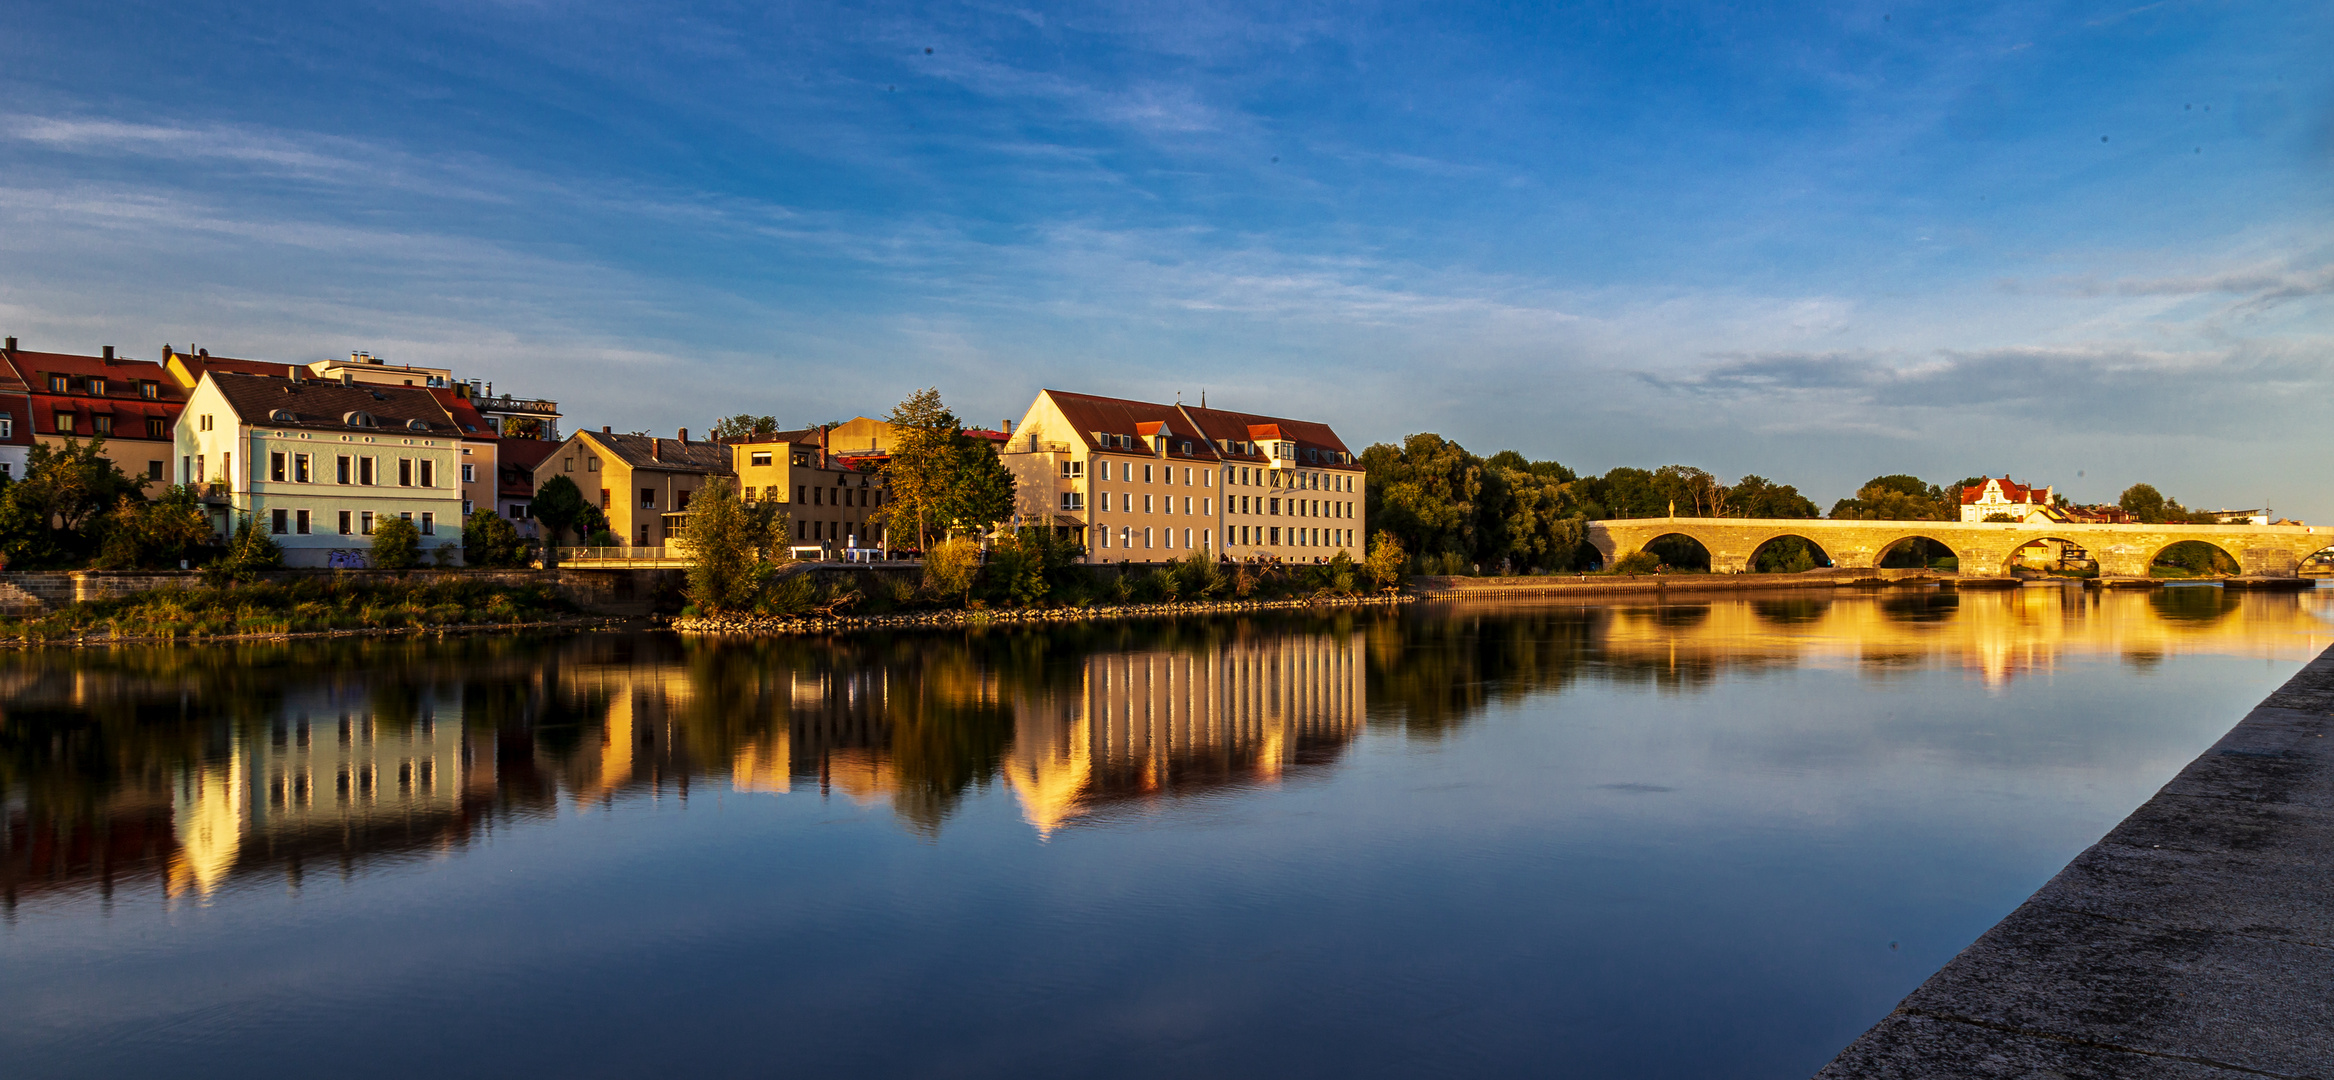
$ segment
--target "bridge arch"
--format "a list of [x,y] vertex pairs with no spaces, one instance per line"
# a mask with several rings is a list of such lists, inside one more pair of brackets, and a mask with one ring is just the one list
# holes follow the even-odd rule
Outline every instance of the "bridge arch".
[[1833,559],[1820,543],[1811,537],[1798,532],[1778,532],[1760,541],[1748,555],[1746,569],[1753,573],[1793,573],[1834,566]]
[[2084,543],[2066,536],[2048,534],[2025,538],[2014,538],[2018,544],[2005,552],[2000,572],[2007,573],[2023,570],[2048,572],[2065,571],[2097,575],[2100,564]]
[[1876,548],[1875,566],[1885,569],[1959,569],[1961,557],[1960,551],[1925,531],[1907,531]]
[[2303,556],[2298,562],[2297,568],[2300,573],[2309,576],[2334,576],[2334,544]]
[[2159,547],[2149,559],[2149,575],[2160,577],[2197,577],[2240,574],[2246,571],[2244,561],[2213,538],[2183,538]]
[[1646,541],[1641,549],[1656,555],[1669,568],[1683,570],[1710,570],[1713,564],[1711,548],[1703,540],[1684,530],[1663,533]]

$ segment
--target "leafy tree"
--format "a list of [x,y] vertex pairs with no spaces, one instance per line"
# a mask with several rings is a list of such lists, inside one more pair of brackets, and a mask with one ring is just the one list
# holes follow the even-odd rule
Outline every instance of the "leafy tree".
[[547,531],[543,539],[547,548],[545,561],[548,568],[555,561],[549,548],[558,545],[562,534],[572,530],[580,537],[605,526],[604,515],[586,499],[581,490],[566,476],[555,476],[538,486],[532,498],[530,512]]
[[935,509],[938,521],[953,535],[981,535],[1012,515],[1015,502],[1015,481],[997,453],[983,440],[958,434],[952,439],[947,460],[948,474]]
[[282,567],[282,549],[264,529],[260,528],[256,520],[246,514],[228,544],[225,555],[208,569],[217,577],[230,581],[246,581],[258,572]]
[[750,414],[743,413],[717,420],[710,434],[715,441],[750,441],[774,435],[780,430],[777,420],[771,416],[757,416]]
[[513,524],[492,509],[482,507],[475,510],[465,519],[462,545],[465,564],[472,567],[501,568],[525,566],[527,559],[527,544]]
[[1609,569],[1614,573],[1634,575],[1658,572],[1662,565],[1662,558],[1649,550],[1640,550],[1618,557]]
[[942,503],[949,498],[961,423],[945,406],[936,388],[926,388],[915,392],[895,406],[887,418],[894,432],[894,448],[885,469],[886,501],[870,519],[899,529],[903,534],[913,532],[920,550],[930,550],[931,529],[942,522]]
[[2015,523],[2020,520],[2016,515],[1998,512],[1986,515],[1982,520],[1989,523]]
[[1012,536],[1000,538],[991,548],[988,563],[982,575],[987,594],[1001,602],[1023,606],[1033,606],[1041,602],[1051,589],[1047,575],[1048,558],[1054,545],[1049,542],[1050,530],[1040,527],[1025,527]]
[[1423,557],[1454,553],[1472,558],[1478,539],[1477,503],[1484,491],[1484,465],[1461,446],[1433,433],[1409,435],[1400,447],[1380,443],[1367,448],[1362,455],[1369,497],[1368,518],[1399,539],[1405,549]]
[[412,522],[394,515],[383,515],[378,521],[371,543],[370,565],[377,569],[404,570],[419,565],[421,558],[419,530]]
[[1850,520],[1954,520],[1958,518],[1958,488],[1950,498],[1943,489],[1905,474],[1892,474],[1875,478],[1862,487],[1853,498],[1839,500],[1832,509],[1831,518]]
[[776,502],[745,504],[734,481],[715,477],[691,498],[687,524],[680,537],[692,555],[687,590],[689,600],[707,615],[750,609],[762,594],[785,544],[788,520]]
[[145,481],[130,477],[100,454],[105,440],[97,438],[85,443],[68,438],[60,445],[37,444],[29,451],[24,478],[6,487],[4,505],[0,505],[0,554],[8,565],[23,569],[83,566],[100,545],[105,529],[101,519],[126,499],[141,500]]
[[101,547],[94,565],[99,569],[175,568],[181,559],[191,559],[214,543],[213,531],[193,488],[189,486],[171,486],[158,498],[149,502],[125,494],[112,513],[103,518]]
[[1365,564],[1365,573],[1382,590],[1399,589],[1408,566],[1409,558],[1400,539],[1391,531],[1379,530],[1371,544]]
[[1752,473],[1744,476],[1728,489],[1726,500],[1728,516],[1771,519],[1813,519],[1819,516],[1818,507],[1791,485],[1779,485]]

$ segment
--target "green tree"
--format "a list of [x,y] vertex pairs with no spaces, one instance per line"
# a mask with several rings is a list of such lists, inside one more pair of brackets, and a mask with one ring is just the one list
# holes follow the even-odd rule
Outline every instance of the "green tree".
[[935,387],[915,391],[886,417],[894,432],[894,448],[885,467],[886,502],[870,519],[916,536],[919,550],[930,550],[931,530],[943,521],[942,504],[950,497],[961,424],[946,407]]
[[1424,558],[1452,553],[1472,561],[1478,541],[1478,502],[1484,494],[1484,464],[1460,445],[1430,432],[1408,436],[1400,447],[1377,443],[1362,453],[1368,492],[1368,519],[1398,539],[1404,549]]
[[1049,557],[1055,547],[1050,541],[1050,530],[1040,527],[1025,527],[1011,536],[999,538],[991,547],[988,563],[982,575],[986,593],[1001,603],[1033,607],[1041,602],[1051,589],[1047,574]]
[[100,569],[175,568],[181,559],[191,559],[214,542],[213,531],[192,486],[171,486],[151,502],[125,494],[112,513],[103,518],[103,536],[95,566]]
[[1381,590],[1399,590],[1408,567],[1409,557],[1399,537],[1389,530],[1379,530],[1370,545],[1364,567],[1367,575]]
[[935,509],[937,521],[953,535],[977,536],[985,533],[1013,515],[1015,503],[1015,480],[988,441],[958,434],[953,438],[947,459],[948,474]]
[[1958,487],[1949,498],[1944,489],[1904,474],[1893,474],[1875,478],[1859,489],[1855,497],[1837,501],[1830,516],[1835,519],[1852,520],[1955,520],[1959,516]]
[[524,566],[527,561],[527,545],[513,524],[491,509],[480,506],[465,519],[462,543],[465,564],[472,567],[503,568]]
[[417,527],[410,521],[394,515],[383,515],[379,518],[371,543],[370,565],[376,569],[403,570],[418,566],[421,560],[420,535]]
[[687,598],[706,615],[751,609],[762,595],[785,543],[788,521],[775,502],[745,504],[733,479],[715,477],[695,493],[690,502],[687,523],[679,539],[688,547],[692,564],[687,576]]
[[543,540],[546,546],[545,563],[547,568],[556,562],[551,549],[560,543],[562,535],[572,529],[579,538],[588,535],[597,520],[604,528],[604,515],[586,499],[581,490],[566,476],[555,476],[537,486],[530,503],[530,512],[546,531]]
[[2160,524],[2169,521],[2169,512],[2178,507],[2151,484],[2137,483],[2124,490],[2118,501],[2118,506],[2142,523]]
[[710,435],[716,442],[737,441],[752,441],[774,435],[780,430],[775,417],[742,413],[717,420]]
[[260,571],[280,568],[282,564],[281,548],[253,517],[246,515],[242,519],[227,546],[225,554],[208,568],[214,575],[229,581],[246,581]]
[[102,519],[126,499],[141,500],[145,481],[127,476],[101,453],[105,441],[100,437],[84,443],[68,438],[60,445],[37,444],[29,450],[24,478],[6,487],[4,505],[0,505],[0,554],[9,566],[21,569],[64,568],[84,565],[98,549],[106,530]]
[[1729,489],[1726,502],[1730,516],[1745,518],[1778,519],[1813,519],[1819,516],[1818,507],[1791,485],[1779,485],[1753,474],[1744,476]]

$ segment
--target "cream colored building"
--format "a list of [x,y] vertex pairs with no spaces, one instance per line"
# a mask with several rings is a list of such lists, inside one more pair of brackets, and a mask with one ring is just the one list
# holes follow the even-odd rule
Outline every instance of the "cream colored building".
[[1327,424],[1179,404],[1171,405],[1042,390],[1004,445],[1003,458],[1016,480],[1018,505],[1014,525],[1047,525],[1085,543],[1089,562],[1165,562],[1202,552],[1244,559],[1262,557],[1291,562],[1326,562],[1341,552],[1359,560],[1366,537],[1364,471],[1358,459]]

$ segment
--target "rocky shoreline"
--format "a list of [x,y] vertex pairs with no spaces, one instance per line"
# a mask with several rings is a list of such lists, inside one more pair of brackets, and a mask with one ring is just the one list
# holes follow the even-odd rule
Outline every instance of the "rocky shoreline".
[[1149,618],[1177,615],[1396,606],[1417,600],[1406,593],[1261,601],[1208,601],[1118,605],[1077,608],[957,609],[878,616],[730,615],[684,617],[673,620],[671,628],[682,633],[716,635],[758,635],[826,633],[885,628],[913,628],[1060,623]]
[[98,633],[38,640],[20,637],[0,638],[0,648],[87,647],[122,645],[199,645],[355,637],[468,634],[494,631],[603,629],[631,621],[620,616],[593,616],[544,621],[509,623],[475,623],[426,626],[343,628],[334,630],[205,635],[118,635]]

